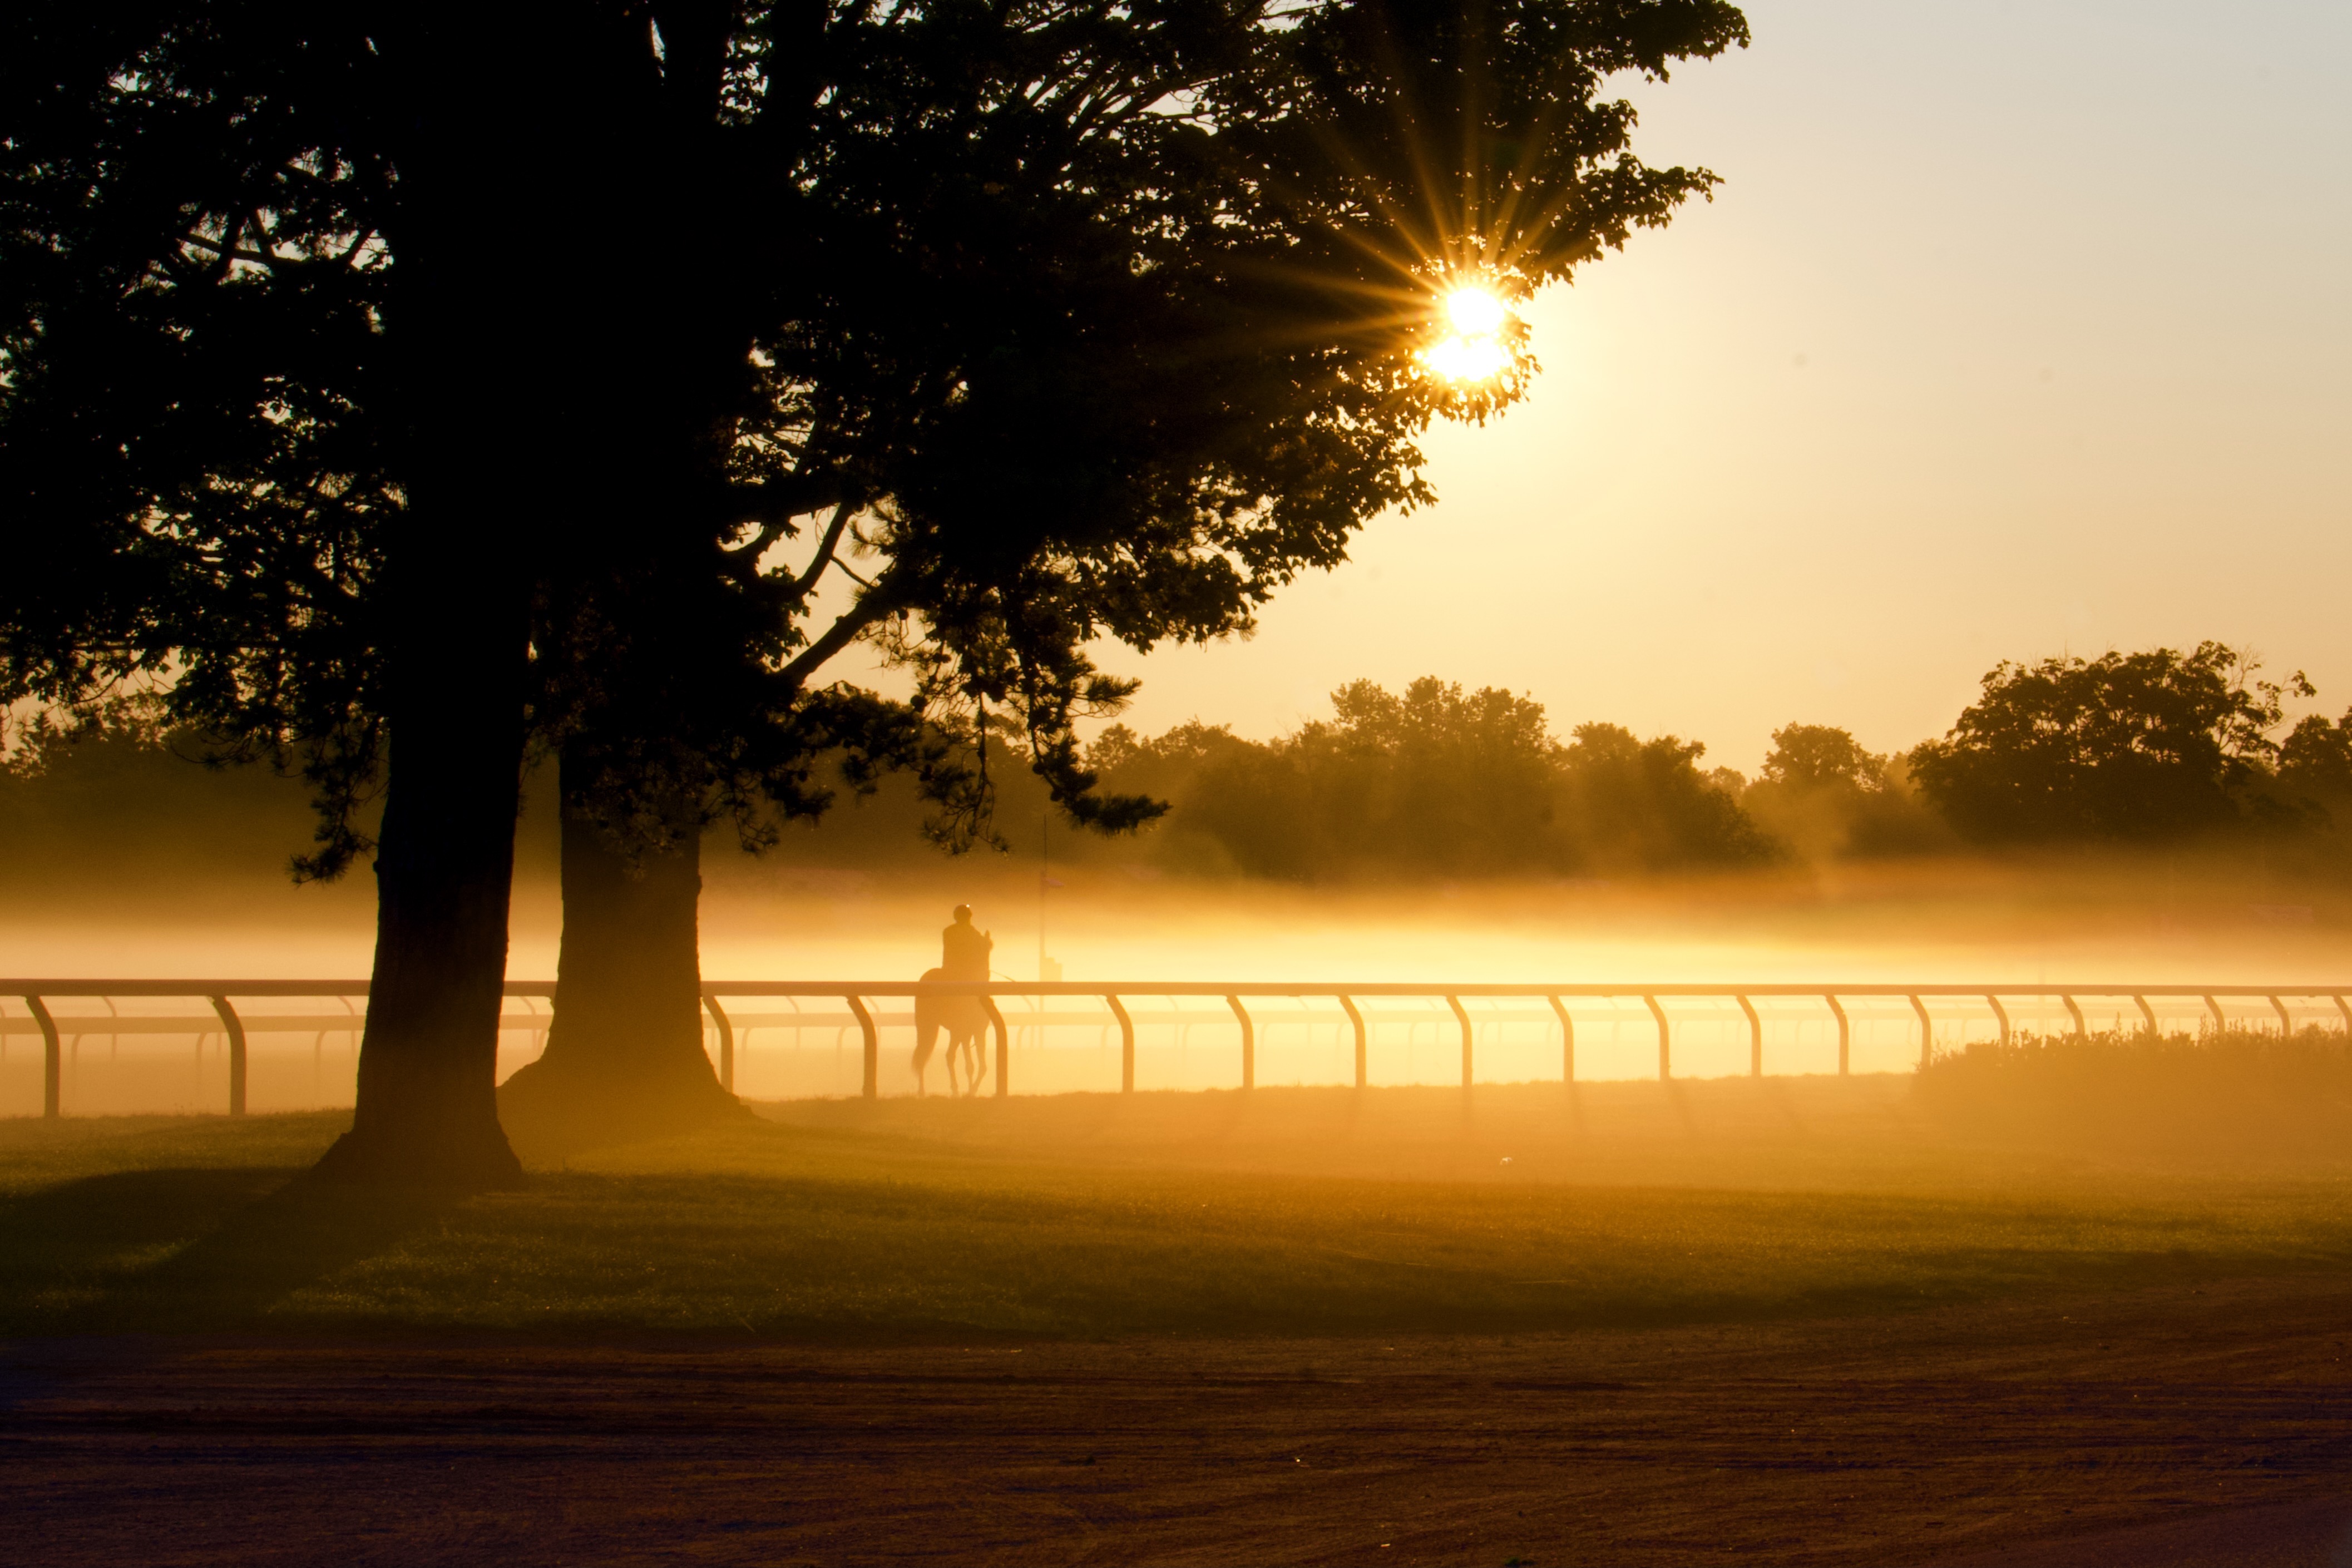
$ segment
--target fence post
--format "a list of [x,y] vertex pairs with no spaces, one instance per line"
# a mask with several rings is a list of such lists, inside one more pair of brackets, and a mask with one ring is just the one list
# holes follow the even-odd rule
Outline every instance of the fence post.
[[1339,1004],[1351,1024],[1354,1037],[1355,1087],[1360,1090],[1368,1087],[1368,1030],[1365,1019],[1350,997],[1343,994],[1338,998]]
[[1908,999],[1922,1026],[1923,1036],[1919,1067],[1923,1071],[1930,1066],[1932,1060],[1932,1025],[1928,1012],[1921,997],[1914,993]]
[[1839,1033],[1838,1071],[1840,1076],[1848,1076],[1850,1068],[1851,1027],[1848,1016],[1835,995],[1825,993],[1824,998],[1836,1019]]
[[1445,998],[1456,1018],[1462,1030],[1462,1087],[1466,1091],[1471,1088],[1474,1081],[1474,1051],[1475,1031],[1471,1019],[1457,995],[1448,994]]
[[878,1030],[875,1020],[860,997],[849,994],[845,998],[861,1030],[863,1064],[862,1096],[868,1100],[878,1099]]
[[2332,998],[2344,1019],[2347,1035],[2352,1035],[2352,1005],[2348,1005],[2342,994],[2333,994]]
[[58,1032],[53,1018],[39,996],[27,994],[23,998],[40,1029],[44,1042],[44,1118],[56,1120],[60,1114],[61,1049]]
[[1563,1082],[1572,1084],[1575,1080],[1575,1038],[1572,1016],[1558,995],[1550,995],[1547,998],[1561,1024],[1563,1031]]
[[1118,996],[1113,993],[1105,995],[1108,1007],[1121,1030],[1122,1047],[1122,1072],[1121,1093],[1131,1093],[1134,1088],[1136,1040],[1133,1022]]
[[1741,993],[1736,998],[1750,1024],[1751,1037],[1751,1077],[1759,1078],[1763,1075],[1763,1034],[1759,1015],[1748,996]]
[[979,998],[982,1009],[992,1026],[995,1037],[997,1051],[995,1079],[995,1094],[1001,1098],[1009,1096],[1009,1028],[992,995],[982,994]]
[[712,1018],[718,1030],[719,1042],[719,1078],[723,1091],[731,1094],[734,1090],[734,1042],[730,1020],[715,997],[705,992],[701,1002]]
[[1658,1076],[1661,1082],[1668,1081],[1671,1076],[1670,1048],[1670,1028],[1667,1016],[1654,995],[1644,995],[1643,999],[1655,1020],[1658,1032],[1659,1062]]
[[1255,1044],[1253,1022],[1239,996],[1229,994],[1225,999],[1240,1023],[1242,1050],[1242,1088],[1245,1090],[1255,1089]]
[[2283,1039],[2291,1038],[2294,1032],[2292,1019],[2280,996],[2273,994],[2267,998],[2281,1019]]
[[2000,1044],[2006,1049],[2011,1042],[2011,1027],[2010,1018],[1998,995],[1988,994],[1985,998],[1995,1014],[2000,1028]]
[[2150,1036],[2155,1039],[2158,1034],[2158,1022],[2152,1008],[2146,998],[2144,995],[2135,994],[2133,999],[2142,1015]]
[[2217,1035],[2226,1030],[2227,1023],[2226,1017],[2216,997],[2210,993],[2201,998],[2212,1016],[2215,1031]]
[[2061,998],[2074,1022],[2075,1038],[2079,1041],[2087,1041],[2087,1028],[2083,1011],[2072,994],[2061,992]]
[[207,998],[224,1025],[228,1046],[229,1097],[228,1113],[233,1116],[244,1116],[247,1107],[247,1043],[242,1023],[226,996],[216,995]]

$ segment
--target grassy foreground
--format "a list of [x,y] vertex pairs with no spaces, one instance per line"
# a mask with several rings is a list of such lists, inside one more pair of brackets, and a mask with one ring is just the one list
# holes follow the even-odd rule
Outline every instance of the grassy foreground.
[[2352,1260],[2352,1174],[2340,1165],[2176,1167],[1957,1143],[1908,1111],[1904,1080],[1676,1086],[1636,1084],[1483,1089],[1470,1113],[1453,1091],[1258,1090],[1254,1095],[1074,1096],[992,1103],[798,1103],[728,1130],[537,1167],[528,1190],[442,1204],[360,1197],[293,1182],[347,1122],[345,1115],[0,1122],[0,1333],[473,1332],[538,1338],[629,1333],[839,1341],[1503,1331],[1766,1319],[2333,1266]]

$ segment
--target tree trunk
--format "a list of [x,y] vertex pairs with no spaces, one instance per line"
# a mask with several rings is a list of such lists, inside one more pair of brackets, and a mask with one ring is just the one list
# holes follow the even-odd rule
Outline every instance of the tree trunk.
[[479,1189],[518,1183],[521,1169],[498,1122],[495,1096],[496,1053],[508,949],[508,921],[523,736],[522,690],[527,630],[521,596],[504,573],[448,579],[430,596],[446,616],[437,621],[412,603],[412,623],[429,629],[404,647],[392,732],[392,765],[378,860],[379,922],[374,970],[361,1051],[353,1126],[321,1160],[317,1174],[326,1179]]
[[598,213],[597,159],[566,139],[594,124],[594,27],[554,24],[538,9],[414,0],[373,10],[368,48],[379,57],[403,194],[384,230],[402,280],[384,308],[384,375],[366,389],[383,414],[405,477],[406,505],[394,525],[381,581],[390,762],[385,817],[377,862],[380,925],[352,1126],[317,1167],[321,1178],[472,1188],[515,1184],[521,1169],[497,1121],[495,1074],[528,683],[534,547],[594,488],[594,453],[575,432],[577,408],[593,404],[596,343],[581,327],[582,271],[548,263],[547,235],[574,232]]
[[499,1092],[500,1113],[525,1144],[551,1149],[654,1137],[744,1114],[739,1102],[720,1086],[704,1048],[698,956],[699,824],[682,800],[671,816],[677,841],[668,851],[629,854],[613,843],[586,811],[579,789],[586,769],[569,748],[562,768],[562,870],[563,918],[555,1007],[546,1050],[540,1061],[518,1071]]

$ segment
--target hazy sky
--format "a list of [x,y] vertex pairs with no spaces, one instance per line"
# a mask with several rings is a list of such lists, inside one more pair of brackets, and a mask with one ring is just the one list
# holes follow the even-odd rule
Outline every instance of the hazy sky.
[[2075,0],[1756,0],[1753,47],[1637,92],[1644,160],[1705,163],[1725,178],[1719,194],[1538,301],[1528,315],[1546,371],[1531,401],[1487,429],[1442,429],[1430,442],[1439,507],[1373,526],[1346,569],[1295,586],[1250,643],[1106,661],[1147,679],[1129,721],[1150,732],[1196,715],[1260,737],[1328,713],[1328,690],[1359,675],[1396,685],[1421,674],[1529,691],[1564,728],[1594,717],[1706,740],[1711,761],[1753,770],[1771,729],[1792,719],[1843,725],[1880,750],[1943,732],[1997,659],[2218,639],[2257,645],[2277,673],[2307,668],[2334,712],[2352,695],[2352,5],[2324,0],[2089,4]]

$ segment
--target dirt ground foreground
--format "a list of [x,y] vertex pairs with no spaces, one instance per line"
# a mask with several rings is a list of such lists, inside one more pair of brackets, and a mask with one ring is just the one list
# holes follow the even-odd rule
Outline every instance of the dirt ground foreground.
[[43,1563],[1676,1563],[1698,1562],[2340,1563],[2352,1469],[2352,1281],[2303,1275],[1846,1320],[1543,1336],[824,1348],[766,1345],[56,1341],[11,1346],[0,1405],[13,1560]]

